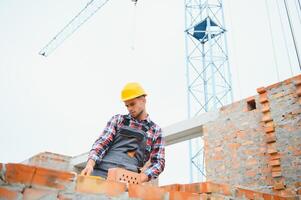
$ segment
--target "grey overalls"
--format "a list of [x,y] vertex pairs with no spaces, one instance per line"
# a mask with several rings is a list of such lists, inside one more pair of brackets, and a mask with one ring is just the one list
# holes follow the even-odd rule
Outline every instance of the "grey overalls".
[[148,153],[146,148],[147,132],[150,129],[151,123],[143,124],[142,130],[129,127],[130,119],[125,118],[123,122],[123,126],[117,129],[116,135],[114,136],[112,144],[107,151],[105,155],[101,161],[96,162],[92,175],[96,176],[100,176],[104,178],[107,178],[108,169],[117,167],[126,169],[135,172],[140,173],[139,168],[143,167],[145,163],[145,158]]

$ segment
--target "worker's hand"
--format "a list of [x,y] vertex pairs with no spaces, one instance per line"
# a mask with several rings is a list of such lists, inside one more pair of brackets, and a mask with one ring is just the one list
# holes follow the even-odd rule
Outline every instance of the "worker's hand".
[[140,173],[140,179],[142,183],[144,182],[148,182],[149,180],[148,176],[146,174],[142,173]]
[[81,175],[85,175],[89,176],[92,172],[94,168],[95,162],[96,161],[91,160],[90,159],[87,163],[85,168],[81,171]]
[[85,175],[89,176],[92,172],[93,171],[93,167],[89,166],[87,166],[81,171],[81,175]]

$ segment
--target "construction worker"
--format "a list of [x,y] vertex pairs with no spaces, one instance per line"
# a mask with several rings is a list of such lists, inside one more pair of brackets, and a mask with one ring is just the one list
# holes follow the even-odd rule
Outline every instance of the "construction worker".
[[[91,175],[107,178],[108,169],[117,167],[126,169],[135,172],[140,173],[141,182],[146,182],[156,177],[164,170],[165,162],[165,153],[164,140],[162,134],[161,128],[151,120],[146,110],[146,93],[139,83],[127,83],[121,93],[121,98],[125,105],[129,113],[130,114],[124,115],[120,114],[113,116],[107,124],[102,133],[93,145],[88,157],[88,160],[86,166],[81,173],[83,175]],[[149,159],[150,164],[141,171],[142,168]]]

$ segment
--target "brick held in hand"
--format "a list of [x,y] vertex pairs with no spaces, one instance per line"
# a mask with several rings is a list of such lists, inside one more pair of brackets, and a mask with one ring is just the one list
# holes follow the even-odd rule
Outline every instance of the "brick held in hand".
[[120,168],[112,168],[108,170],[108,176],[107,180],[122,182],[130,184],[141,184],[140,174],[127,170]]

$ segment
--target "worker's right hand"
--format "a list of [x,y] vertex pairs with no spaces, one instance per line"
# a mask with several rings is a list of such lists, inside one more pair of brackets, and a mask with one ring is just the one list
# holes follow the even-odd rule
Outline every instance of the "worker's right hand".
[[92,172],[94,168],[95,163],[96,162],[92,160],[88,160],[88,161],[85,168],[81,171],[81,175],[85,175],[89,176]]

